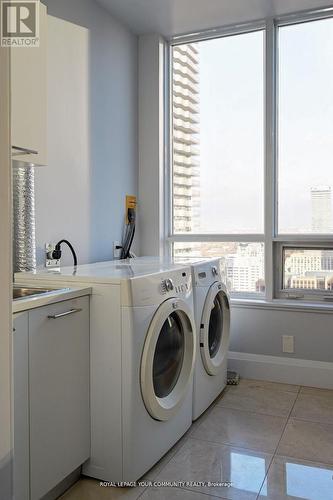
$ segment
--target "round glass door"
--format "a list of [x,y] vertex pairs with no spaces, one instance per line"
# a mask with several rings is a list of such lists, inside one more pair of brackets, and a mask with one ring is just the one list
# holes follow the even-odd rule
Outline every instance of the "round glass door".
[[227,355],[229,345],[230,325],[230,313],[228,293],[225,287],[222,283],[216,282],[211,287],[207,295],[202,315],[200,335],[200,344],[201,356],[205,369],[209,375],[216,375],[219,371]]
[[178,380],[182,367],[184,356],[185,343],[183,327],[180,319],[177,313],[171,313],[163,325],[156,345],[153,363],[153,378],[154,390],[157,397],[163,398],[169,395],[174,388]]
[[213,302],[213,305],[210,316],[209,325],[208,340],[210,357],[213,358],[217,355],[221,343],[223,328],[223,307],[220,295],[216,295]]
[[167,299],[157,310],[150,324],[146,337],[142,355],[140,376],[142,397],[147,410],[153,418],[163,421],[169,420],[176,413],[187,395],[192,375],[195,353],[195,331],[193,313],[185,301],[178,299]]

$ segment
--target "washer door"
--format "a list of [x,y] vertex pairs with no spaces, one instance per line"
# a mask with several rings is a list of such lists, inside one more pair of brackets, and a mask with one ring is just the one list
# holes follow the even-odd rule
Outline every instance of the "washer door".
[[205,303],[200,328],[200,348],[203,364],[206,370],[209,375],[216,375],[224,361],[228,353],[230,329],[230,310],[228,293],[225,287],[222,283],[216,282],[211,287],[208,292]]
[[195,356],[195,330],[191,310],[183,300],[173,298],[166,301],[158,308],[151,322],[146,336],[141,363],[141,391],[145,406],[152,417],[158,420],[166,421],[176,414],[186,395],[191,379]]

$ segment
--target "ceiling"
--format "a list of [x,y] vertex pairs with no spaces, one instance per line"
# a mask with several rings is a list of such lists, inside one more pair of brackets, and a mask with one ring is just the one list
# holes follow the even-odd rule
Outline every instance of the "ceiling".
[[208,29],[225,25],[261,19],[273,15],[277,15],[326,6],[333,5],[333,1],[327,0],[96,0],[120,20],[129,26],[132,31],[138,34],[149,33],[159,33],[166,37]]

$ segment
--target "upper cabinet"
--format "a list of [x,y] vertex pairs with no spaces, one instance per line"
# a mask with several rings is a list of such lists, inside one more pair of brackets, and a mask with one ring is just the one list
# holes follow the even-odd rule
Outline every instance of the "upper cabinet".
[[19,47],[11,49],[11,85],[12,159],[28,164],[39,165],[47,165],[47,14],[46,7],[40,3],[39,10],[39,32],[40,42],[39,47]]

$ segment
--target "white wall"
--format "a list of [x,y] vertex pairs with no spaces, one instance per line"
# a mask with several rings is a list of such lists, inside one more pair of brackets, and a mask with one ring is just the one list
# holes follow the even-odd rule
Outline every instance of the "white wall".
[[[238,371],[243,376],[251,378],[257,378],[333,389],[333,309],[320,310],[320,306],[316,309],[307,310],[299,307],[278,308],[269,306],[258,307],[254,306],[243,307],[234,305],[231,309],[231,337],[229,359],[229,368]],[[294,337],[294,353],[284,353],[282,347],[282,335],[290,335]]]
[[[44,243],[65,238],[70,240],[77,251],[79,264],[112,258],[114,240],[121,240],[124,217],[125,194],[137,194],[137,38],[92,0],[45,0],[48,10],[48,166],[36,170],[36,228],[39,265],[44,261]],[[71,263],[70,253],[64,248],[63,263]]]
[[163,254],[164,240],[164,225],[163,202],[164,194],[163,187],[164,155],[164,40],[158,35],[152,34],[140,36],[139,41],[139,209],[140,231],[140,254],[151,256]]
[[[230,351],[287,357],[329,362],[333,362],[333,310],[329,313],[316,311],[272,309],[268,307],[261,309],[256,308],[232,307],[231,313],[232,317],[231,340]],[[292,354],[282,353],[282,335],[293,335],[295,340],[295,352]]]

